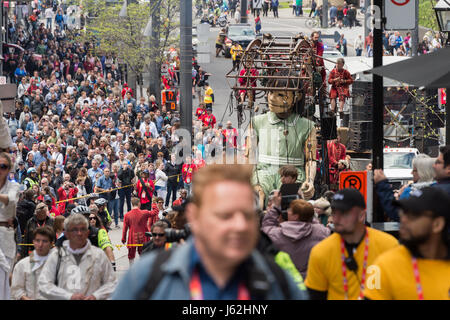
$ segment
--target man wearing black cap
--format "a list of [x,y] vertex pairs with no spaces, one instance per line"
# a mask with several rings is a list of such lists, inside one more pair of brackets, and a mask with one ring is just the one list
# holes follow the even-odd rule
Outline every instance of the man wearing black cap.
[[18,164],[18,167],[15,172],[14,177],[16,181],[21,185],[27,176],[27,171],[25,167],[25,164],[23,160],[20,160]]
[[309,290],[311,299],[348,300],[362,299],[366,280],[371,274],[370,267],[377,257],[384,252],[398,246],[398,242],[392,235],[370,228],[365,225],[366,214],[365,210],[366,206],[362,195],[357,189],[343,189],[335,194],[331,203],[332,213],[335,233],[317,244],[311,251],[305,284]]
[[448,300],[450,292],[450,248],[449,237],[450,215],[450,197],[442,190],[432,187],[428,187],[412,192],[409,198],[393,202],[400,210],[400,228],[399,233],[401,245],[381,255],[375,260],[374,265],[378,271],[378,284],[368,281],[363,295],[368,299],[395,300]]

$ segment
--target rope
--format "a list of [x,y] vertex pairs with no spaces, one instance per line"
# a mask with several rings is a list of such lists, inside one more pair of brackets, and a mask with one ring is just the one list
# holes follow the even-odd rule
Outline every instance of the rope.
[[[130,186],[134,186],[138,183],[134,184],[132,184],[125,186],[120,187],[111,189],[105,191],[94,193],[74,198],[67,199],[55,202],[55,204],[57,204],[70,201],[78,200],[80,199],[92,197],[94,195],[102,194],[104,193],[108,193],[125,188],[132,187]],[[178,174],[176,175],[169,176],[166,178],[171,178],[175,177],[182,176],[182,174]],[[155,182],[158,180],[153,180],[151,181]]]

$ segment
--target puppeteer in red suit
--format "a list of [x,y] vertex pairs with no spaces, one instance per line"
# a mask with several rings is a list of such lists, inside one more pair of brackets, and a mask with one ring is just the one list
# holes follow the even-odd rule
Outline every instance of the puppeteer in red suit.
[[341,119],[343,116],[343,110],[346,98],[350,97],[350,91],[349,86],[353,83],[353,79],[348,71],[344,69],[345,60],[342,58],[337,59],[336,67],[330,72],[329,76],[328,83],[332,85],[330,91],[330,95],[331,109],[334,113],[336,109],[336,99],[340,100],[339,101],[339,111],[341,114]]

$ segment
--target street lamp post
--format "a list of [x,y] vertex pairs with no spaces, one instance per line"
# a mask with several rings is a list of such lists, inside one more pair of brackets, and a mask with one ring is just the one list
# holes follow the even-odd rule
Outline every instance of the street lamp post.
[[[450,46],[450,0],[440,0],[434,8],[436,14],[437,20],[441,33],[447,33],[447,37],[446,39],[445,46]],[[450,104],[448,101],[448,97],[450,93],[450,88],[447,88],[446,91],[447,98],[446,105],[446,145],[450,145]]]
[[441,33],[447,33],[446,45],[450,45],[450,0],[440,0],[436,5],[434,8],[436,14],[437,20]]
[[180,29],[180,71],[181,93],[180,98],[181,120],[181,127],[192,134],[192,60],[193,56],[192,45],[192,0],[185,0],[181,2]]

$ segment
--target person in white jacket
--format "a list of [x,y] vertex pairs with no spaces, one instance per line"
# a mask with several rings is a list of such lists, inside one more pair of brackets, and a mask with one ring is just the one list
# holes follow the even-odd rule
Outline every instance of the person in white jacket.
[[55,241],[55,233],[51,227],[47,226],[37,228],[34,232],[33,243],[34,249],[29,256],[19,261],[15,266],[12,274],[11,299],[16,300],[37,300],[35,299],[43,300],[44,298],[39,294],[37,282],[46,261]]
[[167,182],[168,178],[166,174],[163,170],[164,170],[165,166],[163,162],[157,162],[157,168],[155,172],[155,189],[157,193],[157,196],[163,198],[161,199],[165,199],[167,192]]
[[69,216],[64,222],[65,234],[68,240],[64,241],[61,247],[52,252],[44,266],[38,281],[39,293],[48,300],[105,300],[109,298],[115,289],[117,282],[111,263],[104,252],[99,248],[92,246],[88,239],[89,231],[89,221],[81,214],[77,213]]

